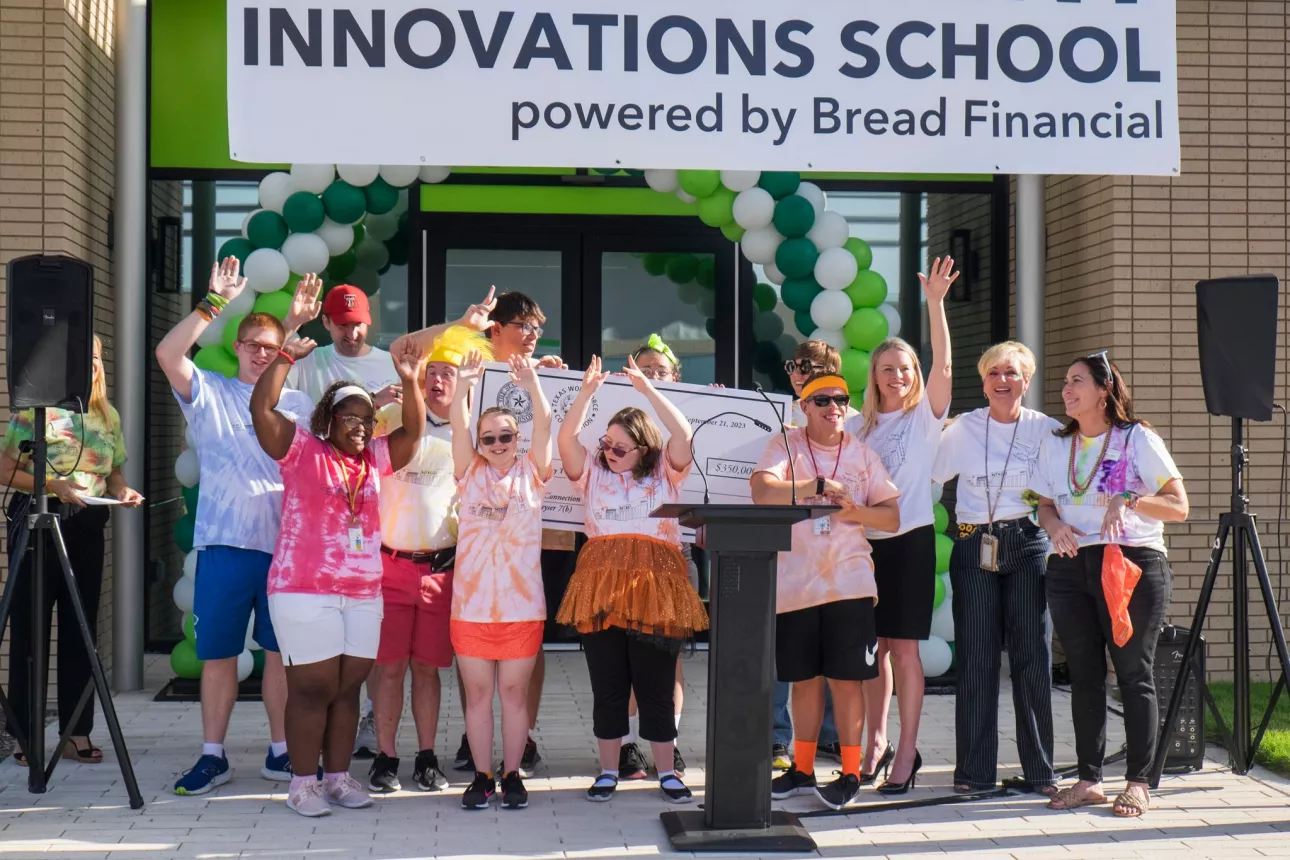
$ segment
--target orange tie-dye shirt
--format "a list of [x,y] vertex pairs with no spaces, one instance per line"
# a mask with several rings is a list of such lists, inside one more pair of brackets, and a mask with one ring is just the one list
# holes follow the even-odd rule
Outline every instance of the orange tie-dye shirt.
[[638,480],[630,472],[616,473],[600,464],[598,451],[588,451],[582,475],[575,485],[582,494],[585,511],[585,531],[588,538],[615,536],[644,536],[679,545],[681,541],[680,525],[676,519],[651,518],[650,513],[661,505],[679,502],[682,487],[692,468],[692,464],[678,470],[671,465],[664,450],[653,472]]
[[542,500],[548,487],[528,454],[520,457],[507,473],[501,474],[478,455],[458,483],[459,499],[458,537],[451,617],[455,620],[479,623],[502,623],[546,620],[546,610],[541,568]]

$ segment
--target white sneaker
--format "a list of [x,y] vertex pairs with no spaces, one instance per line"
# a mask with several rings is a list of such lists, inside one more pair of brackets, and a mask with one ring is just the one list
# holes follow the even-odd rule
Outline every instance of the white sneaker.
[[325,788],[321,781],[310,779],[301,784],[297,789],[289,791],[286,806],[304,817],[319,817],[331,814],[331,809],[327,799]]
[[374,713],[370,710],[361,719],[357,731],[353,756],[360,759],[372,759],[377,755],[378,747],[375,725]]
[[350,774],[346,773],[328,785],[324,783],[326,796],[333,802],[345,808],[352,809],[366,808],[374,804],[373,799]]

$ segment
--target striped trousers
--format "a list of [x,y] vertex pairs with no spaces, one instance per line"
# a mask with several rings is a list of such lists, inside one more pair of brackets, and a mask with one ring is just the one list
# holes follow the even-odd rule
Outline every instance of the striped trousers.
[[956,763],[953,783],[979,790],[994,788],[997,781],[999,684],[1002,648],[1008,649],[1019,752],[1025,779],[1035,788],[1055,783],[1053,755],[1051,620],[1046,601],[1045,573],[1049,542],[1046,534],[1028,518],[994,523],[994,533],[999,540],[999,571],[985,571],[980,566],[980,537],[986,527],[960,524],[951,559],[952,604],[956,641]]

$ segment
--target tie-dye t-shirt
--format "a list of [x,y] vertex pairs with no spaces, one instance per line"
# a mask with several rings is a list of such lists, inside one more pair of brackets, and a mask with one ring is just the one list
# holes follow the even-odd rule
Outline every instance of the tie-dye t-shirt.
[[541,567],[542,499],[547,488],[530,456],[520,456],[508,472],[501,474],[478,455],[459,482],[459,536],[453,584],[452,619],[477,623],[502,623],[545,620],[546,610]]
[[347,492],[358,480],[354,469],[347,470],[334,446],[298,426],[293,440],[281,464],[284,486],[282,524],[268,578],[268,593],[333,594],[356,599],[370,599],[380,596],[382,576],[379,495],[382,480],[392,474],[388,436],[371,440],[361,458],[367,469],[357,503],[357,526],[361,531],[361,549],[350,546],[351,515]]
[[395,473],[383,483],[380,498],[382,539],[385,545],[393,549],[408,552],[440,550],[456,545],[458,535],[457,502],[457,487],[454,472],[450,425],[429,417],[416,454],[405,468]]
[[598,451],[592,450],[588,454],[581,477],[575,484],[583,496],[585,511],[585,532],[588,538],[612,536],[645,536],[679,545],[681,540],[680,526],[676,519],[651,518],[650,513],[661,505],[679,502],[681,488],[692,467],[692,463],[680,470],[674,468],[668,460],[666,450],[660,455],[653,473],[638,480],[630,472],[616,473],[599,463]]
[[[192,400],[188,402],[174,392],[195,440],[200,469],[199,495],[194,538],[195,548],[220,545],[272,553],[276,544],[281,513],[283,484],[278,464],[263,451],[254,433],[249,407],[253,385],[209,371],[194,368],[192,380]],[[285,388],[280,395],[277,411],[296,422],[308,422],[314,405],[303,393]]]
[[[842,520],[835,514],[828,517],[827,534],[815,519],[796,523],[792,529],[792,551],[779,553],[777,559],[777,613],[789,612],[837,601],[877,596],[871,553],[872,549],[863,526]],[[829,448],[808,443],[805,428],[793,428],[788,431],[794,473],[798,479],[822,477],[837,481],[849,489],[854,503],[860,506],[871,506],[899,497],[900,491],[891,480],[878,454],[868,445],[847,432],[841,446]],[[783,439],[778,437],[770,441],[754,472],[765,472],[780,480],[789,480],[789,462]],[[799,497],[799,503],[819,500]]]
[[[1100,532],[1108,506],[1115,497],[1127,492],[1142,496],[1155,495],[1171,480],[1182,476],[1159,435],[1147,427],[1136,425],[1130,428],[1113,428],[1105,457],[1085,492],[1077,493],[1070,479],[1070,461],[1072,440],[1076,446],[1076,476],[1081,483],[1087,481],[1096,464],[1107,434],[1091,438],[1076,434],[1073,440],[1049,434],[1043,439],[1038,466],[1029,487],[1040,495],[1054,501],[1062,521],[1086,534],[1078,539],[1081,546],[1105,544]],[[1165,552],[1162,521],[1126,509],[1124,513],[1124,533],[1117,543],[1125,546],[1146,547]]]
[[[126,461],[126,451],[117,410],[109,405],[107,418],[94,411],[83,414],[57,408],[50,408],[46,410],[47,480],[59,478],[58,473],[69,475],[68,479],[85,488],[82,495],[105,497],[107,476]],[[4,452],[10,457],[21,462],[23,470],[30,474],[31,456],[20,456],[19,444],[34,439],[35,410],[25,410],[12,415],[3,443]]]

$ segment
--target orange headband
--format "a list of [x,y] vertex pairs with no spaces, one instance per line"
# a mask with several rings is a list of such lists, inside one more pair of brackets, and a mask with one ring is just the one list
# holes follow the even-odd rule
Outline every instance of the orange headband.
[[825,375],[817,378],[807,383],[803,388],[799,399],[805,400],[821,389],[830,388],[841,388],[845,393],[849,394],[849,389],[845,379],[840,376],[832,375]]

